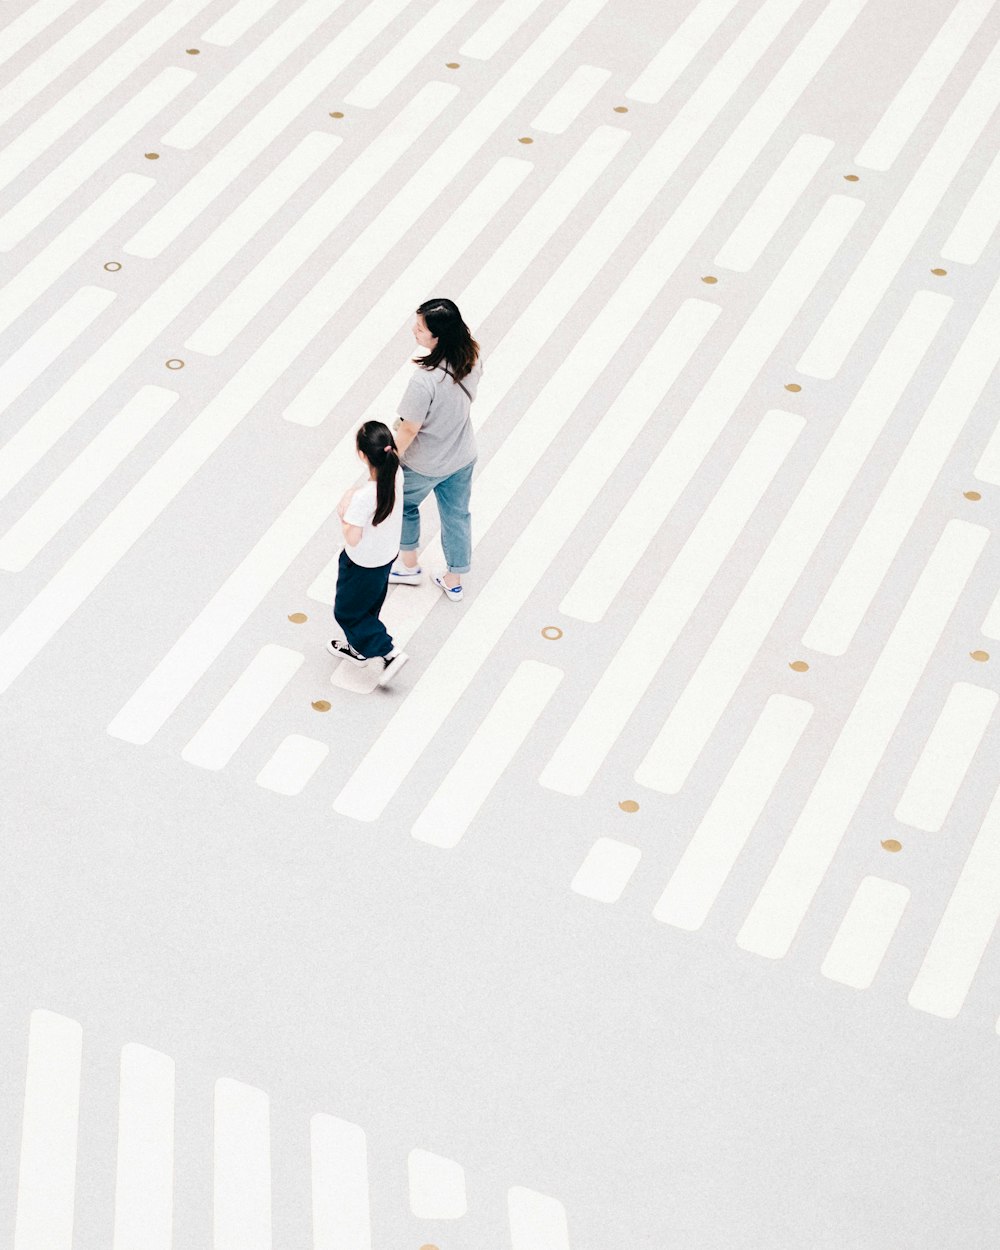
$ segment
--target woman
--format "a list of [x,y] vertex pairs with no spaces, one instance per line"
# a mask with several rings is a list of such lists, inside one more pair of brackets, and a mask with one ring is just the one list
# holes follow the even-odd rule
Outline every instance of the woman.
[[397,411],[401,419],[394,434],[404,470],[404,501],[400,556],[390,572],[390,584],[418,584],[423,573],[416,559],[420,535],[419,504],[433,489],[438,507],[446,571],[432,579],[451,602],[463,599],[462,575],[469,571],[471,560],[471,521],[469,509],[472,476],[477,452],[470,411],[482,370],[478,346],[452,300],[435,298],[420,305],[413,328],[415,340],[428,354],[413,359],[416,367]]

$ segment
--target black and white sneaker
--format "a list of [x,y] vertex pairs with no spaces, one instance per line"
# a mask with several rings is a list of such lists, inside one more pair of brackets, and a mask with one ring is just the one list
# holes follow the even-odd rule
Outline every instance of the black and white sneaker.
[[381,687],[389,684],[409,658],[406,652],[395,649],[386,656],[382,657],[383,670],[377,682]]
[[369,658],[362,655],[346,642],[339,639],[332,639],[326,645],[326,650],[334,657],[347,660],[356,667],[360,668],[366,666],[369,662]]

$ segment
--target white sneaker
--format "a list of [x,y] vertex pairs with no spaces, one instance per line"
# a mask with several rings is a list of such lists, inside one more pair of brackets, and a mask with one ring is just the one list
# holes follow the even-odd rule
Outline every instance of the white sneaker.
[[446,598],[453,602],[460,602],[463,597],[463,588],[461,584],[452,588],[446,584],[443,579],[443,575],[434,575],[433,580],[434,584],[444,592]]
[[419,584],[423,577],[422,570],[419,565],[413,568],[408,567],[399,560],[390,568],[389,579],[389,584],[407,584],[412,585]]
[[378,679],[378,684],[383,687],[388,685],[403,666],[408,661],[409,657],[405,652],[395,649],[389,655],[382,657],[383,665],[383,670]]

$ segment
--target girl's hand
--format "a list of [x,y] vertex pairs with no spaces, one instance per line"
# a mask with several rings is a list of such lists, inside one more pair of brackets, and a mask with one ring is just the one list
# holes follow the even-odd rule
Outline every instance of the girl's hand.
[[339,519],[343,522],[345,512],[357,487],[351,487],[345,493],[339,502],[336,510]]

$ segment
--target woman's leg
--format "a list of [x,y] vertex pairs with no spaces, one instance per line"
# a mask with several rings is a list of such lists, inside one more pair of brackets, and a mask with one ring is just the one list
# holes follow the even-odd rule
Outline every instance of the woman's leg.
[[453,586],[461,584],[461,574],[468,572],[471,566],[471,515],[469,509],[471,486],[475,461],[440,481],[434,488],[440,515],[442,544],[447,570],[444,579],[446,585]]
[[400,554],[403,562],[407,567],[415,568],[417,564],[417,550],[419,546],[420,528],[419,505],[434,486],[434,479],[428,478],[404,466],[404,496],[402,533],[400,545]]

